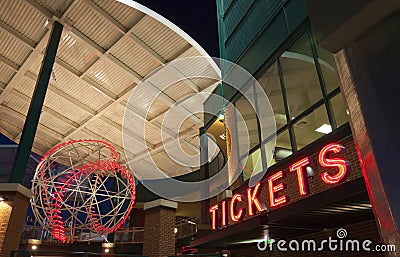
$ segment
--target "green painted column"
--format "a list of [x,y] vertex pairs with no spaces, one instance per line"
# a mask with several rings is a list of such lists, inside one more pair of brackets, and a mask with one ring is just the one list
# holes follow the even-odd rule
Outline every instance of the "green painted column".
[[39,120],[48,86],[53,66],[57,51],[63,28],[63,25],[56,21],[55,20],[52,30],[49,41],[48,43],[39,75],[32,98],[25,122],[13,167],[9,182],[14,183],[22,183],[23,181],[27,164],[31,151]]

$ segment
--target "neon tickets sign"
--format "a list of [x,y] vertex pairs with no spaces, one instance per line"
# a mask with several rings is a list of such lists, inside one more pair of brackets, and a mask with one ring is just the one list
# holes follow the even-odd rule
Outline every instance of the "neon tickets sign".
[[[285,192],[287,185],[281,181],[286,176],[296,176],[298,190],[297,192],[301,198],[310,194],[306,168],[310,166],[311,161],[309,157],[305,157],[291,164],[288,169],[289,171],[287,174],[280,170],[268,176],[265,182],[260,182],[251,188],[247,188],[245,194],[234,194],[231,199],[227,199],[209,208],[213,230],[217,229],[218,221],[222,227],[226,226],[229,218],[232,223],[238,222],[244,218],[246,213],[250,217],[267,210],[267,205],[271,208],[277,208],[290,201]],[[323,170],[320,176],[320,182],[329,185],[335,185],[345,180],[348,176],[351,170],[350,163],[344,159],[339,157],[331,157],[335,155],[346,151],[343,145],[336,143],[331,143],[322,148],[318,155],[318,164]],[[265,204],[260,198],[260,193],[263,186],[267,186],[267,194],[268,204]]]

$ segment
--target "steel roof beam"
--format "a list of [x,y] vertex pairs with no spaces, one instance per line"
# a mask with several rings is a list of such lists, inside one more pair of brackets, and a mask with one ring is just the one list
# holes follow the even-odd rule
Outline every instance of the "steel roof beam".
[[[66,123],[71,126],[71,127],[77,129],[75,128],[79,127],[79,124],[73,121],[56,111],[44,105],[43,106],[43,110],[50,115]],[[12,93],[13,95],[17,97],[21,100],[29,104],[31,100],[31,98],[25,95],[17,90],[14,89]]]
[[[13,135],[8,131],[2,127],[0,127],[0,133],[1,133],[7,137],[10,138],[14,138],[15,136]],[[41,149],[36,146],[33,146],[32,148],[33,152],[37,153],[38,154],[44,154],[45,152],[45,150]]]
[[[104,116],[101,116],[99,119],[104,122],[108,124],[114,128],[122,132],[123,130],[123,126],[111,120]],[[142,138],[135,133],[127,129],[124,129],[125,133],[129,136],[140,142],[143,140]],[[151,143],[146,140],[146,146],[152,150],[154,148],[154,144]]]
[[134,34],[132,33],[128,33],[128,37],[132,40],[139,46],[148,53],[161,64],[165,64],[166,62],[166,60],[154,50],[146,44],[139,38]]
[[[0,104],[0,108],[4,111],[23,122],[25,121],[25,115],[20,113],[17,111],[7,106],[1,105]],[[62,134],[42,124],[38,124],[41,126],[52,135],[57,139],[61,139],[63,136]],[[14,140],[18,138],[21,134],[20,132],[14,139]]]
[[[48,89],[52,91],[54,93],[64,98],[75,105],[79,107],[83,110],[92,115],[96,115],[97,113],[96,111],[85,105],[77,100],[54,85],[50,83],[49,84]],[[37,79],[37,75],[34,74],[28,71],[25,75],[34,81],[38,80]]]
[[[167,62],[165,59],[154,50],[146,44],[138,37],[134,34],[132,33],[128,33],[129,38],[131,39],[139,46],[148,53],[162,65],[166,64]],[[189,79],[184,79],[185,83],[193,90],[198,93],[199,89],[200,88]],[[184,76],[179,70],[175,69],[171,69],[171,71],[178,75],[183,77]]]
[[[137,83],[139,83],[142,79],[141,75],[136,72],[116,58],[110,54],[111,50],[119,43],[122,38],[131,37],[132,39],[131,32],[134,27],[127,31],[125,27],[124,27],[107,14],[98,6],[87,0],[83,0],[85,4],[87,4],[102,15],[107,21],[112,23],[119,31],[124,33],[121,39],[116,42],[110,49],[106,50],[98,45],[89,38],[69,24],[69,22],[66,18],[67,13],[71,11],[78,1],[76,0],[69,6],[62,16],[58,13],[56,13],[54,18],[52,13],[32,0],[27,0],[28,3],[40,12],[51,21],[55,19],[60,19],[60,22],[65,26],[65,30],[72,35],[74,39],[90,48],[99,58],[95,63],[100,60],[106,60],[113,66],[124,71],[131,79]],[[100,117],[104,113],[112,108],[117,104],[121,103],[123,98],[130,94],[131,90],[127,91],[119,97],[114,97],[108,94],[108,97],[114,101],[97,112],[81,104],[77,103],[77,100],[59,89],[52,85],[49,85],[49,89],[70,101],[92,115],[92,116],[87,119],[75,130],[64,138],[72,136],[81,130],[85,130],[84,125],[93,120]],[[134,41],[139,44],[145,50],[156,58],[160,62],[167,62],[163,58],[154,51],[145,49],[146,44],[142,41],[142,45],[138,40]],[[160,99],[169,104],[175,103],[175,101],[161,92]],[[91,67],[89,67],[86,71],[79,75],[80,72],[74,71],[73,74],[88,82],[85,76]],[[177,57],[182,55],[192,47],[189,43],[176,54]],[[199,90],[198,86],[193,83],[188,82],[190,87],[197,92]],[[61,61],[58,64],[64,68],[68,67]],[[195,124],[196,124],[200,121],[193,116]],[[1,96],[5,99],[4,92],[0,97],[0,102],[2,101]],[[138,117],[143,118],[140,114],[135,113]],[[148,123],[154,126],[159,127],[151,122]],[[68,71],[72,71],[70,68]],[[22,74],[25,74],[25,70]],[[144,14],[141,18],[145,16]]]
[[0,20],[0,28],[7,32],[10,35],[19,40],[32,50],[34,49],[36,44],[31,40],[24,36],[20,33],[11,27],[7,25],[7,24]]
[[[124,39],[128,37],[128,33],[129,33],[134,29],[135,25],[141,21],[146,15],[143,12],[141,15],[134,24],[130,30],[126,33],[116,42],[107,50],[101,56],[100,55],[96,55],[99,57],[100,56],[100,58],[98,59],[82,73],[81,77],[85,76],[92,67],[98,62],[102,60],[106,57],[105,55],[110,53],[111,51],[115,49],[118,44]],[[133,79],[134,81],[139,82],[135,80],[139,79],[138,78],[135,73],[135,75]]]
[[[86,129],[85,126],[86,125],[98,118],[103,120],[104,119],[103,114],[110,110],[120,103],[125,97],[131,94],[131,91],[136,84],[135,84],[130,87],[130,90],[128,90],[120,97],[100,111],[94,114],[90,117],[81,123],[78,128],[77,128],[67,135],[66,134],[62,140],[63,141],[67,141],[77,133]],[[135,135],[135,137],[138,137],[135,133],[131,131],[127,131],[127,133],[131,133]],[[112,124],[108,124],[112,126],[114,125]],[[107,118],[107,123],[109,123]],[[153,145],[151,144],[149,143],[149,145]]]
[[36,46],[29,56],[21,66],[2,92],[0,96],[0,105],[4,100],[8,95],[9,95],[22,79],[31,66],[39,60],[42,55],[41,53],[44,48],[46,47],[48,39],[50,34],[50,30],[48,30]]
[[87,5],[98,13],[103,17],[110,23],[115,27],[119,30],[118,31],[124,34],[127,32],[127,28],[126,28],[121,24],[117,21],[110,15],[93,2],[89,0],[81,0],[83,3]]
[[[96,89],[104,95],[110,100],[115,101],[117,97],[106,89],[99,85],[88,77],[85,77],[81,79],[86,82],[88,84]],[[81,75],[82,74],[78,71],[74,69],[66,63],[60,59],[58,58],[56,58],[56,63],[70,74],[79,78]]]
[[0,56],[0,62],[1,62],[10,68],[15,71],[19,71],[17,70],[21,67],[20,66],[12,61],[1,55]]

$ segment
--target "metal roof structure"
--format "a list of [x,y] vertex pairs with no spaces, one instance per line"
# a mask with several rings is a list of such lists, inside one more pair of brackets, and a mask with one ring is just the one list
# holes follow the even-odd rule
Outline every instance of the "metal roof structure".
[[[63,1],[41,0],[0,0],[0,132],[14,141],[19,142],[22,130],[51,30],[52,23],[56,20],[63,24],[64,28],[34,143],[32,150],[38,154],[42,154],[59,143],[73,139],[101,139],[112,143],[123,155],[122,132],[123,116],[127,101],[136,85],[155,69],[175,59],[194,56],[207,56],[206,52],[192,39],[178,28],[150,10],[132,1],[124,1],[129,5],[113,0],[67,0]],[[160,129],[163,118],[169,107],[183,97],[203,90],[212,91],[216,84],[216,80],[206,79],[189,79],[170,87],[153,103],[146,117],[146,107],[136,107],[135,115],[146,120],[146,143],[152,157],[168,175],[176,176],[190,172],[195,168],[185,168],[170,162],[162,146]],[[198,115],[197,119],[187,119],[182,125],[180,142],[183,149],[189,154],[198,154],[199,148],[198,130],[202,125],[202,118]],[[209,72],[219,72],[216,67]],[[142,137],[130,131],[132,136]]]

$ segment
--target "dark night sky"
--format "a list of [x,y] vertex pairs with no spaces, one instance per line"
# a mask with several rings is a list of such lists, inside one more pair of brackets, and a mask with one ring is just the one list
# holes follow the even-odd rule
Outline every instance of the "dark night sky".
[[187,33],[194,39],[213,57],[219,57],[218,36],[216,0],[141,0],[135,0],[139,3],[158,13],[168,19]]
[[0,133],[0,144],[15,144],[15,143]]

